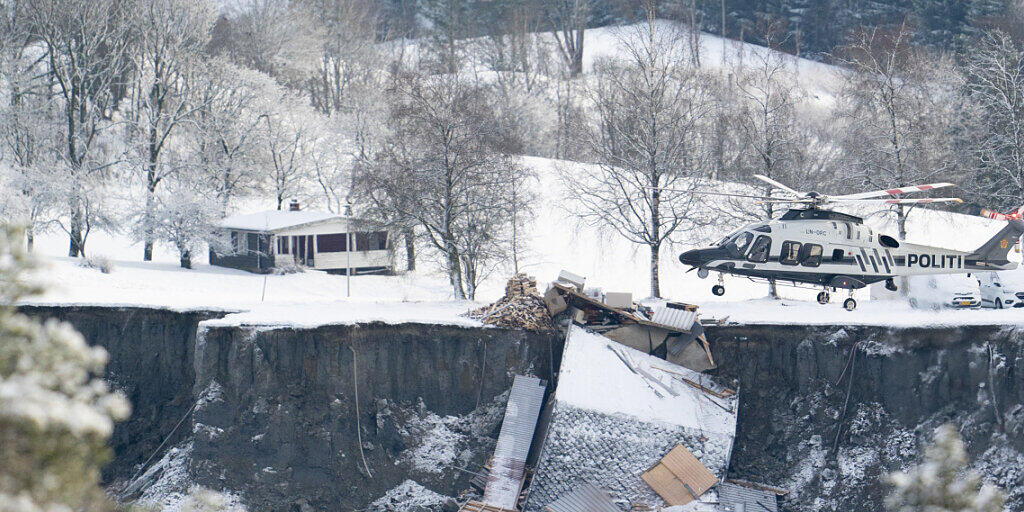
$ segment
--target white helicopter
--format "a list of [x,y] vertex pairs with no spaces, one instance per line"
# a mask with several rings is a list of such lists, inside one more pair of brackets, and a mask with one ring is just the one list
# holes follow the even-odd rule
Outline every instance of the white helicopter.
[[836,196],[800,192],[767,177],[755,175],[759,179],[782,191],[780,196],[771,197],[710,192],[704,194],[747,198],[765,202],[799,205],[777,219],[750,224],[733,232],[713,247],[686,251],[679,256],[679,262],[697,269],[699,277],[706,278],[711,270],[719,272],[719,281],[711,290],[717,296],[725,294],[724,275],[729,274],[823,287],[816,300],[823,305],[830,301],[830,293],[840,289],[850,290],[850,297],[843,302],[844,309],[853,311],[857,305],[852,291],[883,280],[887,289],[896,291],[895,277],[926,274],[951,274],[1014,269],[1018,263],[1007,260],[1009,251],[1024,233],[1024,207],[1009,215],[983,210],[982,216],[1007,221],[1007,225],[993,237],[971,253],[902,242],[891,236],[873,231],[859,217],[821,208],[830,204],[872,204],[885,205],[963,202],[957,198],[903,199],[903,194],[951,187],[952,183],[939,183]]

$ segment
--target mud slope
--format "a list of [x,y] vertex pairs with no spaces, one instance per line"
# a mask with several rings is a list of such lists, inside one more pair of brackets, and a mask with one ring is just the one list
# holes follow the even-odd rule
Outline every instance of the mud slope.
[[872,327],[821,327],[743,326],[710,329],[720,377],[739,380],[742,389],[739,422],[731,475],[793,489],[783,502],[786,511],[844,510],[880,511],[887,490],[880,479],[883,474],[919,459],[922,444],[940,423],[951,421],[960,426],[976,468],[1011,494],[1010,510],[1024,509],[1024,474],[1018,473],[1024,441],[1024,350],[1021,330],[993,327],[889,329]]

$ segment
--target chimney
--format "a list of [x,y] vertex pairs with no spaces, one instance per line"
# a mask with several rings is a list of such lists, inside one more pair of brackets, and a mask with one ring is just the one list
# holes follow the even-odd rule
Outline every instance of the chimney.
[[292,211],[300,211],[300,205],[299,203],[296,199],[292,199],[289,206],[289,210]]

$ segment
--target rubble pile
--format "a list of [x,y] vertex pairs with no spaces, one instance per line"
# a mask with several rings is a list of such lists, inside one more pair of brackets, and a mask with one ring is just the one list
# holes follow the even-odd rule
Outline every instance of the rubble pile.
[[521,273],[511,277],[506,286],[505,295],[498,301],[490,305],[468,312],[467,317],[479,320],[485,324],[501,327],[522,329],[530,331],[549,331],[555,328],[546,304],[537,289],[536,278]]

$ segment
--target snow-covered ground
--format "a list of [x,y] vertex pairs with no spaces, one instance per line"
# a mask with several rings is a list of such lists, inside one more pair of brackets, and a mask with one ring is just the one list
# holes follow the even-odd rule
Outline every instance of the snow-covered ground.
[[[221,309],[241,312],[219,322],[248,324],[313,326],[328,323],[412,321],[458,325],[479,325],[459,315],[477,304],[452,301],[452,294],[440,267],[428,257],[421,258],[419,271],[397,276],[353,276],[348,298],[346,277],[313,271],[284,275],[261,275],[208,265],[200,254],[193,270],[179,269],[174,253],[158,249],[153,262],[140,262],[141,246],[123,237],[95,231],[87,246],[92,257],[107,257],[114,263],[111,274],[80,266],[80,261],[60,256],[66,249],[66,238],[60,233],[50,233],[37,240],[37,252],[46,256],[49,292],[32,302],[49,303],[140,305],[178,309]],[[788,323],[909,325],[1024,323],[1024,310],[918,311],[898,302],[872,303],[865,289],[854,293],[861,305],[854,313],[843,310],[838,299],[826,307],[813,302],[817,290],[781,287],[782,301],[766,300],[767,286],[737,277],[726,278],[727,294],[719,298],[709,292],[714,279],[702,280],[676,260],[680,251],[706,243],[724,233],[710,233],[666,247],[661,255],[663,296],[670,299],[700,304],[704,316],[744,323]],[[617,235],[572,220],[565,211],[566,192],[558,174],[587,164],[528,157],[523,162],[536,170],[540,181],[535,185],[540,194],[533,226],[527,231],[521,269],[544,283],[554,280],[563,268],[587,277],[587,285],[610,291],[627,291],[639,299],[649,295],[648,255],[645,248],[633,245]],[[910,215],[910,241],[965,250],[975,248],[1001,227],[1001,223],[987,219],[921,209]],[[503,294],[504,280],[510,272],[506,267],[487,280],[476,299],[487,303]],[[879,231],[895,234],[891,217],[860,212]]]
[[[317,272],[264,276],[206,265],[206,255],[196,255],[194,270],[180,270],[175,254],[158,245],[154,262],[141,262],[142,247],[123,236],[93,230],[87,245],[90,256],[111,258],[114,268],[110,274],[79,266],[77,261],[65,257],[68,242],[64,233],[52,232],[37,238],[37,252],[46,256],[50,289],[37,303],[142,305],[178,309],[222,309],[243,312],[224,320],[234,323],[314,326],[325,323],[416,321],[476,325],[458,315],[475,304],[454,302],[446,279],[427,248],[421,248],[420,271],[399,276],[358,276],[351,279],[351,296],[346,292],[347,278]],[[1024,320],[1024,310],[942,312],[916,311],[899,304],[870,304],[866,289],[855,293],[861,307],[853,313],[842,310],[838,303],[822,307],[813,302],[817,290],[782,288],[783,301],[765,301],[766,285],[735,277],[727,279],[725,297],[711,295],[712,280],[701,280],[676,260],[681,251],[711,242],[739,225],[732,225],[698,236],[681,236],[663,248],[661,256],[661,284],[663,297],[702,305],[704,315],[740,322],[775,323],[862,323],[867,324],[1018,323]],[[524,156],[523,163],[538,173],[536,219],[525,235],[521,270],[536,276],[539,283],[550,282],[563,269],[588,277],[587,286],[632,293],[637,300],[650,295],[647,248],[631,244],[616,234],[576,222],[566,213],[568,195],[559,176],[561,172],[576,173],[587,164]],[[911,214],[909,241],[964,250],[975,248],[1001,227],[992,220],[918,209]],[[725,70],[771,50],[702,33],[701,62],[703,67]],[[585,69],[591,69],[599,58],[623,58],[622,38],[636,37],[638,25],[590,29],[586,33]],[[841,70],[829,65],[788,56],[803,86],[821,100],[840,87]],[[486,303],[498,298],[511,271],[506,264],[484,282],[476,299]],[[862,216],[879,231],[895,234],[892,218],[867,210],[851,212]],[[255,199],[238,213],[243,214],[265,209],[266,200]],[[669,22],[658,22],[658,30],[668,30]]]

